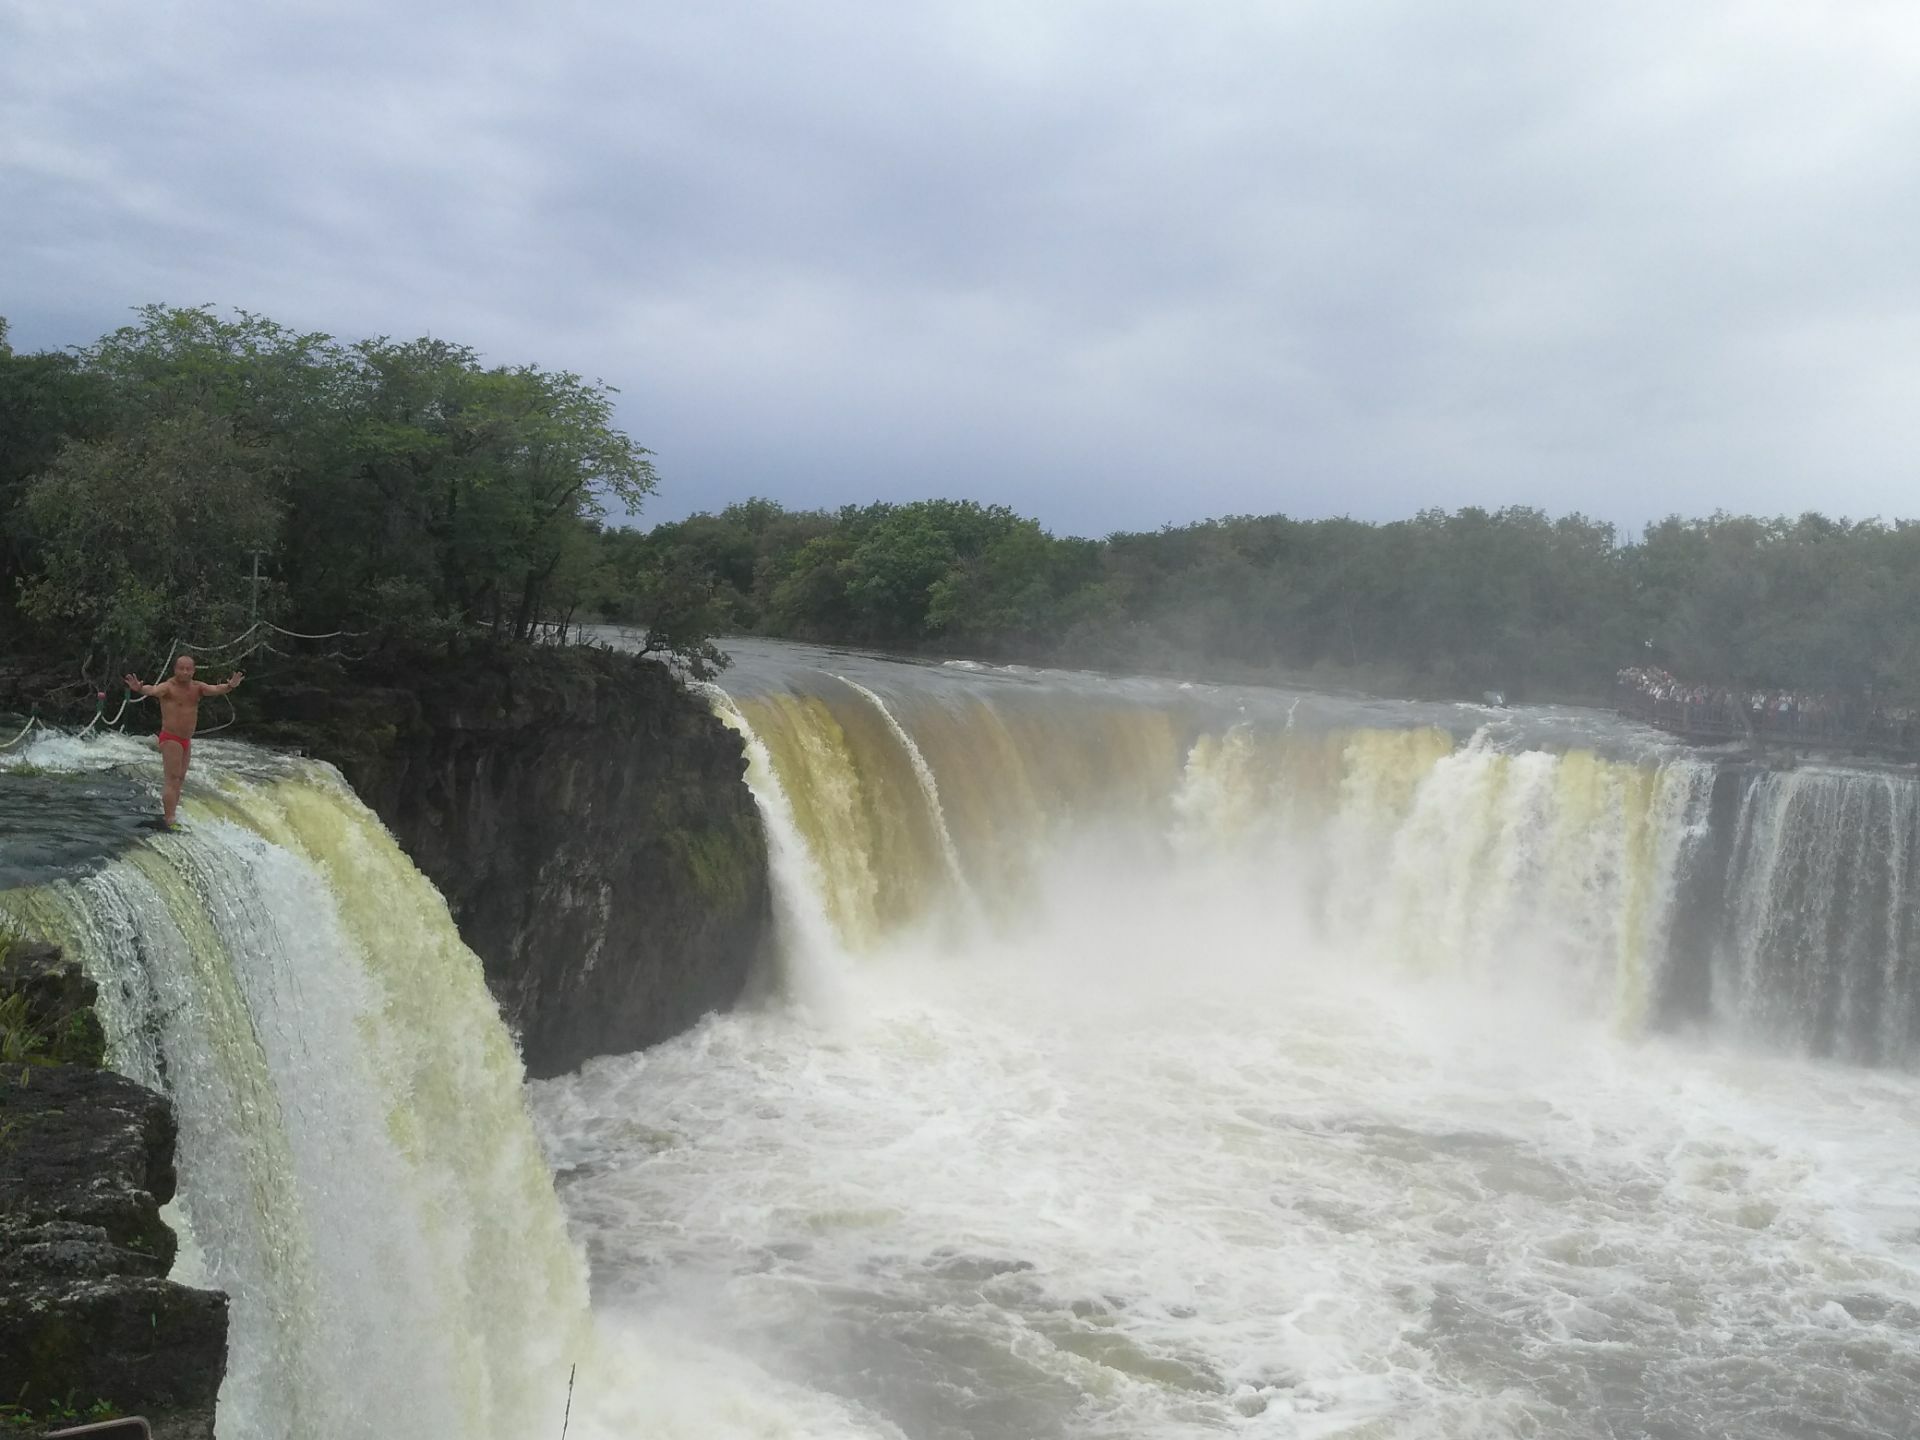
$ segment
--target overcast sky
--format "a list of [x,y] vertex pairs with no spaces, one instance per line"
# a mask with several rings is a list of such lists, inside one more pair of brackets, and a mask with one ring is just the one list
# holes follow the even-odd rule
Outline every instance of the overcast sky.
[[89,341],[145,300],[239,306],[347,337],[431,333],[476,345],[489,359],[577,369],[620,387],[622,424],[659,457],[658,520],[760,493],[802,506],[942,494],[1007,502],[1063,531],[1097,534],[1240,511],[1393,518],[1427,506],[1534,504],[1634,525],[1672,510],[1920,514],[1920,7],[1907,0],[1561,4],[1343,0],[1007,0],[810,0],[777,4],[344,0],[0,0],[0,307],[23,350]]

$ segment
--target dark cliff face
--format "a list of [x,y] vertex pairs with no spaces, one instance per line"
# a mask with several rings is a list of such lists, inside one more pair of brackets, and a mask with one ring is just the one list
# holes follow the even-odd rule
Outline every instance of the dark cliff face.
[[177,1240],[158,1212],[174,1191],[174,1118],[167,1099],[97,1065],[100,1031],[91,1009],[94,987],[50,948],[14,944],[0,963],[0,995],[14,997],[13,1034],[31,1036],[31,1058],[0,1065],[0,1399],[48,1422],[94,1407],[149,1416],[162,1440],[204,1440],[212,1435],[214,1404],[226,1368],[227,1297],[168,1281]]
[[463,938],[476,951],[535,1077],[564,1073],[597,1054],[630,1052],[673,1035],[737,999],[768,941],[771,905],[763,830],[747,787],[741,742],[661,665],[604,650],[531,651],[455,666],[443,660],[357,689],[263,687],[256,698],[270,714],[258,737],[297,743],[337,765],[447,899]]

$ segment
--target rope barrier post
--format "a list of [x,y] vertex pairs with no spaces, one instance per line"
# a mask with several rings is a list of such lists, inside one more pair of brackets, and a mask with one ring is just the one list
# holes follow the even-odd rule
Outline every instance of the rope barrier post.
[[79,733],[82,738],[92,731],[95,726],[99,725],[104,715],[104,703],[107,693],[103,690],[97,690],[96,695],[96,713]]
[[250,628],[258,623],[258,603],[261,578],[259,568],[262,551],[256,548],[252,553]]

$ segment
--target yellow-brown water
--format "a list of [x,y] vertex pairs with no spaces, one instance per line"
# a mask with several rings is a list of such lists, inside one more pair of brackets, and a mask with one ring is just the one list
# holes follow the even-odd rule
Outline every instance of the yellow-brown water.
[[729,703],[766,750],[840,945],[856,955],[972,901],[1009,924],[1040,899],[1033,888],[1054,853],[1104,842],[1150,846],[1167,868],[1258,869],[1348,949],[1417,970],[1475,974],[1522,942],[1533,962],[1631,1028],[1645,1019],[1682,846],[1707,797],[1713,772],[1700,764],[1602,757],[1591,749],[1502,751],[1435,726],[1308,729],[1227,719],[1176,702],[1152,706],[1061,692],[883,696],[850,680],[821,678],[809,690],[744,696]]

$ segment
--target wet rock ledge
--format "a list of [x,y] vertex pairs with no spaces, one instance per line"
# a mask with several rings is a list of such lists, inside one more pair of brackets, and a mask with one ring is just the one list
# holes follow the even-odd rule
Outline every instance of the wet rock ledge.
[[227,1297],[168,1281],[177,1241],[158,1210],[175,1192],[173,1112],[166,1098],[102,1067],[103,1040],[93,1008],[94,986],[53,947],[0,938],[0,1425],[28,1433],[112,1415],[144,1414],[161,1440],[212,1440],[215,1399],[226,1369]]

